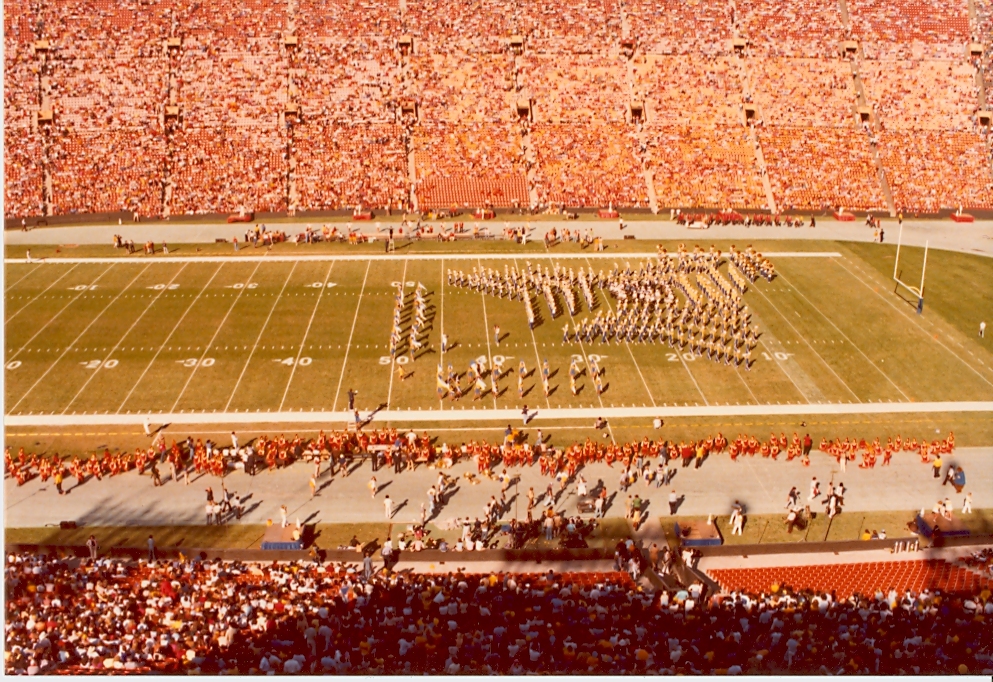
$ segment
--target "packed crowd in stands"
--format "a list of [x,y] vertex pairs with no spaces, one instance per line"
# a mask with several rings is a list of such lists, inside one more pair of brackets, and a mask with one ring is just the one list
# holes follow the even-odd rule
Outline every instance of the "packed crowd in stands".
[[854,127],[855,113],[854,105],[856,100],[849,62],[836,59],[799,59],[765,58],[748,60],[752,75],[752,101],[759,107],[759,116],[763,124],[768,126],[823,127]]
[[624,3],[626,16],[630,27],[630,35],[637,40],[647,54],[729,54],[732,34],[732,14],[731,5],[722,3],[712,3],[701,0],[629,0]]
[[320,0],[296,0],[295,24],[298,34],[303,36],[314,35],[346,40],[356,36],[373,35],[371,36],[395,37],[400,34],[401,16],[398,0],[386,0],[382,2],[370,3],[363,0],[344,0],[330,4]]
[[428,124],[446,122],[453,123],[506,123],[512,120],[515,104],[513,62],[507,53],[478,55],[447,54],[415,55],[408,59],[407,82],[409,86],[403,96],[417,100],[421,120]]
[[293,126],[292,146],[296,160],[295,172],[298,210],[325,210],[361,206],[397,208],[408,205],[407,188],[408,167],[402,128],[394,124],[339,124],[315,120]]
[[407,3],[404,17],[405,27],[415,41],[415,51],[429,54],[436,53],[486,54],[504,52],[509,37],[514,33],[514,27],[521,24],[522,9],[515,0],[474,0],[462,3],[452,3],[447,0],[413,0]]
[[699,584],[676,590],[640,588],[625,573],[450,573],[426,574],[371,570],[353,564],[309,562],[250,564],[205,559],[144,562],[63,558],[9,553],[5,563],[5,592],[8,605],[5,670],[9,674],[116,672],[227,674],[459,674],[587,673],[592,674],[784,674],[907,674],[990,673],[990,648],[985,621],[993,612],[989,592],[949,594],[935,591],[854,595],[848,598],[778,586],[771,592],[705,594]]
[[418,175],[416,190],[420,208],[473,207],[497,205],[528,206],[525,162],[520,133],[514,124],[507,122],[487,124],[478,123],[417,126],[412,141]]
[[287,207],[288,144],[285,133],[274,125],[270,128],[258,128],[230,126],[219,128],[208,127],[179,129],[172,137],[173,153],[171,171],[172,193],[170,206],[173,215],[233,211],[244,208],[248,211],[285,211]]
[[14,122],[6,116],[10,110],[5,107],[4,136],[4,208],[7,216],[33,217],[42,215],[44,207],[43,196],[44,178],[39,160],[43,155],[44,138],[26,122],[16,126],[10,124]]
[[766,208],[768,203],[757,168],[755,150],[744,128],[727,126],[710,127],[698,126],[681,126],[647,131],[647,164],[652,172],[656,196],[659,206],[678,206],[708,208],[732,207],[750,209]]
[[560,53],[560,59],[570,58],[580,53],[602,54],[615,50],[621,35],[621,17],[619,0],[572,0],[565,2],[558,0],[532,0],[521,5],[527,9],[520,14],[519,27],[527,38],[529,50],[541,53]]
[[156,122],[151,121],[146,129],[108,128],[91,129],[85,132],[64,131],[51,137],[48,157],[52,183],[51,202],[55,213],[94,213],[124,211],[135,212],[145,216],[156,216],[161,212],[163,185],[163,166],[166,161],[166,142],[163,132]]
[[833,0],[812,0],[802,3],[782,3],[775,0],[739,0],[736,4],[738,25],[743,35],[747,36],[749,47],[756,54],[778,57],[834,57],[843,31],[838,3]]
[[985,208],[993,207],[993,181],[991,177],[989,152],[984,141],[978,134],[967,132],[931,131],[884,131],[879,134],[879,154],[893,194],[894,202],[897,208],[913,211],[930,212],[962,206]]
[[560,55],[534,54],[528,53],[523,60],[520,76],[534,101],[534,120],[541,123],[560,123],[571,122],[595,129],[601,125],[622,124],[626,120],[628,99],[626,92],[624,74],[625,62],[618,57],[571,55],[565,58]]
[[970,35],[968,5],[965,0],[954,0],[947,2],[940,0],[851,0],[848,4],[852,36],[861,42],[866,56],[870,59],[891,59],[924,58],[950,59],[961,58]]
[[397,95],[399,84],[399,66],[395,53],[395,42],[388,36],[358,35],[353,37],[325,38],[311,38],[301,44],[293,56],[292,68],[304,73],[292,83],[305,121],[329,121],[375,123],[393,122],[394,114],[390,107]]
[[538,156],[536,178],[540,204],[575,207],[622,206],[648,207],[647,190],[640,164],[634,153],[637,144],[633,129],[622,124],[605,123],[597,124],[587,121],[585,126],[574,123],[536,123],[531,128],[531,139]]
[[647,110],[647,126],[655,128],[677,124],[699,126],[712,125],[739,126],[742,119],[742,87],[739,73],[731,59],[723,56],[698,56],[680,55],[672,56],[639,54],[634,59],[634,74],[633,99],[644,103]]
[[972,120],[978,108],[977,90],[972,66],[961,57],[956,61],[886,61],[862,60],[860,72],[867,100],[873,105],[886,130],[910,129],[963,131],[972,129]]
[[885,209],[886,204],[867,136],[855,128],[767,126],[758,130],[769,178],[778,207],[788,210],[803,209],[819,210],[828,207],[843,207],[860,210]]
[[[201,3],[80,0],[37,5],[17,0],[5,12],[5,125],[22,132],[5,134],[7,215],[125,211],[148,215],[213,212],[307,210],[404,204],[413,190],[427,207],[485,205],[648,206],[643,167],[653,170],[659,206],[761,208],[767,201],[742,125],[745,99],[757,105],[759,123],[778,132],[760,133],[776,200],[793,207],[881,207],[881,192],[867,152],[846,133],[821,130],[854,124],[855,95],[848,62],[835,58],[842,32],[837,5],[827,0],[786,7],[764,0],[715,7],[703,2],[587,0],[581,2],[476,0],[456,7],[439,0],[382,3],[264,0],[210,7]],[[981,140],[964,141],[979,109],[973,66],[962,54],[969,37],[968,5],[927,0],[854,0],[848,11],[865,59],[857,60],[868,100],[883,131],[928,130],[883,155],[901,207],[929,210],[987,206],[989,162]],[[730,55],[732,30],[748,39],[745,60]],[[534,123],[516,121],[517,99],[530,98]],[[965,148],[970,174],[957,173],[948,159]],[[976,5],[978,30],[993,21],[987,0]],[[524,36],[524,52],[516,57],[508,48],[512,35]],[[632,103],[644,103],[643,127],[628,114]],[[413,148],[418,174],[409,178],[404,157]],[[35,122],[41,108],[54,113],[52,124]],[[528,164],[537,166],[531,187],[521,177]],[[415,104],[417,114],[396,112],[407,101]],[[410,34],[413,49],[401,49],[399,38]],[[404,133],[374,129],[400,123]],[[283,45],[291,33],[299,39],[296,48]],[[166,105],[178,107],[177,117],[163,115]],[[174,50],[163,47],[168,38],[180,39]],[[35,39],[49,44],[36,52]]]
[[[808,435],[772,433],[767,440],[743,433],[730,440],[721,433],[703,439],[677,442],[646,437],[626,443],[600,443],[590,438],[561,448],[544,441],[531,444],[524,433],[508,427],[502,442],[470,441],[451,446],[426,433],[400,432],[395,429],[322,432],[314,439],[259,436],[252,444],[228,447],[191,437],[167,447],[163,438],[148,448],[112,453],[109,449],[86,456],[39,455],[20,448],[15,455],[9,446],[4,451],[4,476],[13,478],[20,486],[38,477],[43,483],[59,475],[58,484],[71,475],[79,486],[86,480],[120,475],[135,470],[141,475],[154,466],[169,464],[173,481],[189,481],[188,472],[211,474],[222,478],[237,467],[252,475],[263,469],[276,470],[302,461],[347,476],[356,460],[375,456],[374,469],[381,465],[409,471],[421,465],[444,470],[463,462],[474,461],[479,475],[495,479],[497,467],[538,466],[542,475],[556,478],[564,472],[571,481],[589,463],[617,464],[635,480],[640,478],[647,485],[656,481],[670,463],[682,461],[682,465],[700,467],[709,458],[727,452],[731,460],[758,455],[776,460],[782,453],[787,461],[799,460],[808,467],[814,442]],[[946,439],[887,438],[884,445],[878,437],[869,442],[863,438],[821,439],[819,451],[835,459],[843,468],[861,458],[860,469],[889,464],[894,454],[915,452],[923,464],[932,465],[942,456],[954,453],[955,436],[951,432]]]

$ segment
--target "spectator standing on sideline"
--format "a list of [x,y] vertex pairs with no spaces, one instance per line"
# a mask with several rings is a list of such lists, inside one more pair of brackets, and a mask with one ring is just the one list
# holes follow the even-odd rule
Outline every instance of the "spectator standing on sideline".
[[357,393],[353,388],[349,388],[347,393],[348,399],[348,407],[349,411],[354,411],[354,403]]
[[675,515],[679,500],[675,489],[672,489],[669,496],[668,501],[669,505],[670,515]]
[[89,551],[89,557],[94,560],[97,558],[97,554],[99,545],[94,535],[91,534],[87,540],[86,545]]
[[388,520],[392,519],[393,511],[392,501],[389,495],[387,494],[384,500],[384,506],[386,519]]
[[154,540],[152,535],[150,534],[147,539],[148,553],[148,562],[151,563],[156,560],[155,545]]
[[235,432],[233,430],[231,433],[231,437],[232,449],[235,451],[239,450],[238,449],[238,439]]

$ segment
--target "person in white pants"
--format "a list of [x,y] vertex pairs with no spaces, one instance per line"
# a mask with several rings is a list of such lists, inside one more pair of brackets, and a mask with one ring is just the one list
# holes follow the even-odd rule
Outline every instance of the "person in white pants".
[[392,501],[389,495],[386,495],[384,502],[385,515],[387,520],[391,520],[393,512]]
[[810,486],[810,492],[808,497],[808,501],[813,500],[820,495],[819,484],[816,477],[813,477]]
[[963,514],[972,514],[972,492],[968,492],[964,500],[962,511]]

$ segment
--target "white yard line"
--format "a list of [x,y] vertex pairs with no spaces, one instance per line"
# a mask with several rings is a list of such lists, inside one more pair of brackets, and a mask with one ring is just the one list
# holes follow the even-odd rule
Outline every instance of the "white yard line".
[[[966,402],[826,403],[781,405],[685,406],[601,408],[554,408],[541,411],[534,419],[544,422],[559,420],[578,420],[584,423],[599,416],[607,418],[748,417],[895,414],[970,413],[993,413],[993,401]],[[290,424],[341,423],[353,416],[346,412],[270,412],[258,411],[230,413],[173,413],[160,415],[162,423],[183,424]],[[520,417],[520,409],[514,408],[471,410],[390,410],[374,414],[375,423],[398,422],[412,423],[465,422],[507,422]],[[141,425],[145,419],[143,414],[43,415],[8,415],[4,419],[6,426],[76,426]]]
[[[735,371],[739,379],[745,387],[749,394],[756,404],[759,404],[760,402],[742,375],[739,367],[734,367]],[[797,387],[797,388],[799,392],[799,387]],[[801,390],[801,395],[803,395]]]
[[828,322],[854,348],[896,389],[905,400],[910,401],[910,399],[895,382],[878,367],[838,326],[815,305],[795,286],[780,272],[776,275],[783,279],[786,283],[789,286]]
[[[41,292],[35,296],[23,306],[20,308],[8,318],[5,319],[5,325],[14,319],[19,314],[46,293],[73,270],[79,265],[76,264],[60,276]],[[98,280],[111,269],[109,268],[101,273],[94,282]],[[70,303],[66,304],[66,308],[76,299],[74,298]],[[77,298],[82,295],[82,292],[75,297]]]
[[165,345],[172,337],[189,312],[200,298],[224,266],[220,264],[206,283],[194,298],[170,331],[163,342],[158,348],[153,356],[115,413],[118,415],[139,385],[162,351],[166,347]]
[[41,264],[37,263],[35,267],[29,270],[24,276],[20,278],[16,281],[8,285],[5,289],[5,293],[9,293],[11,291],[21,282],[32,274],[34,274],[39,268]]
[[[540,375],[542,364],[539,352],[538,353],[536,338],[530,324],[529,325],[529,329],[532,340],[533,347],[535,352],[536,363],[534,371],[535,375]],[[546,407],[550,409],[550,401],[546,396]],[[516,258],[514,264],[515,269],[518,264]],[[530,296],[530,289],[528,289],[526,295]]]
[[110,302],[93,317],[86,326],[66,347],[55,360],[41,375],[10,409],[12,413],[24,400],[48,375],[61,360],[70,350],[88,331],[102,316],[120,297],[136,281],[141,277],[147,269],[147,266],[135,275],[135,276],[121,291],[112,298]]
[[[647,382],[628,342],[625,339],[624,343],[639,375],[640,378],[653,406],[658,406],[647,383]],[[613,308],[608,296],[601,289],[601,297],[613,313]],[[588,266],[592,269],[592,264],[588,262]]]
[[993,387],[993,383],[990,380],[968,363],[965,359],[943,343],[937,338],[928,333],[914,316],[908,314],[903,310],[853,272],[847,269],[839,260],[833,259],[831,260],[850,274],[867,288],[871,290],[880,298],[909,321],[927,337],[935,342],[964,364],[987,384]]
[[[482,305],[484,317],[484,323],[485,335],[487,346],[487,352],[488,366],[491,372],[493,371],[492,362],[493,355],[492,354],[489,333],[490,335],[490,326],[489,328],[486,306],[486,293],[480,293],[480,297],[482,301]],[[497,397],[494,392],[493,397],[494,408],[497,408]],[[483,267],[479,258],[476,259],[481,271]]]
[[174,412],[204,358],[226,322],[230,314],[250,284],[262,261],[260,260],[236,295],[224,317],[215,330],[210,340],[206,345],[203,353],[198,360],[192,371],[184,384],[171,409]]
[[[122,257],[81,257],[47,258],[45,263],[132,263],[209,262],[303,262],[342,261],[397,261],[395,256],[380,254],[345,254],[275,255],[219,256],[164,256],[153,261],[135,260]],[[553,260],[616,259],[620,257],[651,259],[658,257],[653,251],[620,253],[612,252],[586,253],[527,253],[527,258],[534,260],[545,259]],[[513,260],[519,258],[521,254],[507,253],[450,252],[411,254],[404,257],[412,261],[452,260],[477,260],[484,254],[488,260]],[[834,258],[843,256],[837,252],[766,252],[764,256],[771,259],[794,258]],[[22,258],[7,258],[3,261],[8,264],[21,264],[30,262]],[[677,254],[673,252],[670,257],[675,258]]]
[[307,338],[321,300],[325,291],[334,266],[334,262],[332,262],[328,269],[325,279],[317,298],[314,308],[310,317],[302,340],[297,354],[291,369],[291,373],[282,397],[278,410],[282,411],[289,390],[306,343]]
[[[444,336],[444,296],[446,283],[447,279],[446,275],[444,258],[441,259],[441,291],[439,317],[440,317],[440,333]],[[443,346],[440,350],[440,364],[444,373],[445,365],[444,360],[445,350]],[[439,409],[444,409],[444,398],[439,399]]]
[[371,266],[371,261],[369,261],[358,297],[354,316],[348,341],[346,345],[345,355],[333,404],[332,409],[336,408],[347,364],[347,361],[361,304],[361,302],[368,276],[369,270]]
[[[252,347],[249,355],[245,362],[234,387],[225,406],[224,411],[228,410],[232,401],[235,396],[246,371],[268,326],[270,320],[295,270],[297,264],[294,263],[271,308],[262,326]],[[210,343],[206,348],[209,349]]]
[[[81,297],[86,294],[88,290],[85,290],[78,293],[67,303],[26,341],[21,347],[11,355],[5,358],[6,363],[14,359],[26,348],[30,345],[32,341],[36,338],[70,306]],[[101,279],[114,266],[112,266],[104,271],[93,280],[89,286]],[[36,297],[32,300],[35,300],[39,297]]]
[[[799,332],[793,325],[788,318],[772,301],[766,294],[756,287],[754,290],[758,292],[770,305],[792,330],[810,349],[824,365],[852,395],[857,402],[862,402],[860,398],[840,376],[828,362],[821,356],[807,339],[805,335]],[[776,357],[773,353],[772,357]]]
[[[404,267],[401,279],[401,290],[402,294],[401,305],[401,316],[402,318],[404,308],[406,307],[406,275],[408,264],[408,259],[405,258],[404,263]],[[392,392],[394,377],[394,372],[396,364],[396,358],[393,358],[390,367],[390,375],[388,391],[387,410],[391,404]],[[413,357],[413,353],[411,353],[411,357]]]
[[103,359],[98,367],[93,371],[62,412],[62,414],[65,414],[103,367],[107,360],[111,359],[113,355],[123,342],[133,330],[160,297],[168,291],[168,285],[173,283],[187,266],[187,264],[183,264],[182,266],[169,281],[164,289],[159,290],[153,298],[141,311],[139,315],[117,343],[111,349]]

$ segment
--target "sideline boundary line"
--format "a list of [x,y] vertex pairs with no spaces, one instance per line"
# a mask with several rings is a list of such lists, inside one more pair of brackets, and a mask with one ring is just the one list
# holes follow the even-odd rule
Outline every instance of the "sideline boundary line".
[[[539,409],[532,419],[544,422],[559,419],[576,419],[588,421],[598,416],[611,418],[699,417],[752,416],[899,414],[993,412],[993,401],[970,402],[830,403],[787,405],[686,406],[682,407],[563,408]],[[4,417],[5,426],[61,426],[142,425],[146,417],[154,417],[157,422],[173,424],[310,424],[322,422],[346,422],[355,416],[347,411],[279,412],[261,412],[142,413],[122,414],[63,415],[49,414],[8,415]],[[430,410],[388,410],[369,415],[373,424],[390,421],[404,423],[510,421],[520,417],[520,409],[515,407],[507,409]]]
[[[158,258],[96,257],[34,258],[30,261],[23,258],[4,258],[4,264],[47,263],[159,263],[182,262],[202,263],[211,262],[260,262],[355,261],[398,261],[401,257],[382,254],[340,254],[274,255],[270,254],[260,256],[162,256]],[[657,254],[651,251],[644,252],[554,253],[529,252],[513,253],[466,253],[418,253],[403,255],[404,260],[477,260],[483,258],[487,260],[512,260],[524,257],[531,259],[551,260],[616,259],[621,257],[634,258],[656,258]],[[762,255],[768,258],[838,258],[843,256],[840,252],[799,251],[795,252],[769,252]],[[675,258],[677,254],[670,254],[670,258]]]

